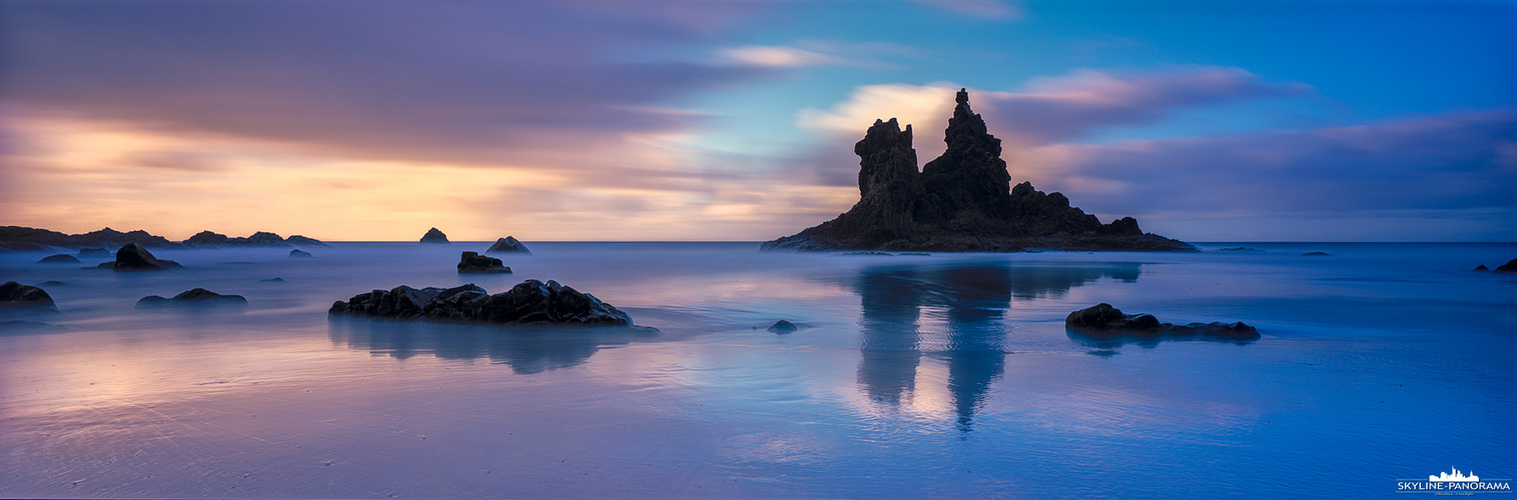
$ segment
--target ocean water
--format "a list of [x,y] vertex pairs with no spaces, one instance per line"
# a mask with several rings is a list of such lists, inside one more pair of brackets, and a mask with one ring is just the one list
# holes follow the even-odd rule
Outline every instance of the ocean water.
[[[1205,244],[1201,253],[1067,252],[872,256],[759,252],[753,243],[529,243],[533,256],[502,256],[514,275],[460,276],[453,269],[461,250],[483,250],[488,244],[339,243],[311,250],[315,259],[290,259],[285,248],[156,251],[188,268],[164,273],[118,273],[35,263],[44,253],[0,253],[0,280],[44,285],[62,312],[33,319],[63,328],[0,330],[0,497],[423,497],[1355,497],[1396,495],[1397,481],[1457,469],[1489,479],[1517,477],[1517,276],[1470,272],[1517,257],[1515,244]],[[331,303],[375,288],[480,285],[494,294],[528,278],[554,279],[612,303],[658,333],[618,329],[512,328],[327,317]],[[1259,328],[1263,338],[1250,342],[1192,340],[1104,341],[1068,333],[1061,322],[1069,312],[1101,302],[1171,322],[1242,321]],[[144,295],[169,296],[196,287],[248,297],[246,309],[138,310],[133,304]],[[781,318],[802,327],[782,336],[765,330]]]

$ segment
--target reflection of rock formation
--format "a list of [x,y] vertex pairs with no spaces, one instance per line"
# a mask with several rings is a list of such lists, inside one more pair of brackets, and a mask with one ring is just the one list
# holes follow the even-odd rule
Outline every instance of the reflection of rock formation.
[[[915,390],[916,373],[923,354],[942,361],[948,369],[948,388],[961,429],[968,430],[974,414],[982,405],[991,383],[1003,373],[1006,351],[1002,317],[1013,301],[1063,295],[1067,290],[1104,277],[1133,281],[1140,275],[1139,264],[1111,264],[1099,266],[1013,266],[1005,262],[947,266],[917,267],[878,267],[865,269],[850,285],[861,296],[863,336],[857,382],[873,401],[896,405]],[[936,331],[923,328],[924,309],[928,318],[945,320],[946,328]]]
[[582,364],[603,347],[624,345],[637,340],[657,337],[650,330],[631,327],[570,328],[556,327],[511,327],[390,321],[337,316],[330,318],[330,339],[336,344],[402,359],[428,354],[444,359],[470,359],[485,358],[508,364],[516,374],[527,374]]

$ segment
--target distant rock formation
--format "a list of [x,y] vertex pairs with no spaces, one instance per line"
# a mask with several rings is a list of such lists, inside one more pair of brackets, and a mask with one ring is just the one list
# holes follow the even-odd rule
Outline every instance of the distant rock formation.
[[0,311],[18,311],[57,312],[56,304],[46,291],[36,286],[24,285],[14,281],[8,281],[0,285]]
[[66,254],[56,254],[40,259],[37,263],[52,264],[78,264],[82,262],[72,255]]
[[196,234],[183,241],[183,245],[191,247],[210,248],[228,246],[263,246],[288,247],[293,245],[312,246],[326,246],[318,240],[301,236],[292,236],[287,239],[270,232],[257,232],[247,237],[231,237],[207,230]]
[[144,297],[137,302],[135,308],[186,307],[219,306],[245,306],[249,302],[241,295],[223,295],[201,288],[194,288],[170,298],[154,295]]
[[115,261],[102,264],[98,267],[111,269],[117,271],[142,271],[174,269],[184,267],[176,262],[169,260],[161,260],[157,258],[141,245],[134,243],[130,243],[121,247],[117,252]]
[[1494,272],[1499,273],[1517,273],[1517,259],[1513,259],[1505,264],[1501,265],[1494,270]]
[[531,255],[531,253],[526,246],[512,236],[498,239],[485,253],[508,253],[512,252],[523,253]]
[[484,289],[472,284],[446,289],[433,287],[417,289],[402,285],[391,290],[374,290],[368,293],[356,295],[347,301],[336,301],[330,309],[330,313],[399,319],[404,320],[421,319],[454,322],[505,324],[621,325],[632,325],[632,321],[626,313],[590,295],[552,281],[526,280],[506,292],[490,295]]
[[140,230],[123,233],[107,227],[94,232],[71,235],[49,230],[15,226],[0,226],[0,251],[32,251],[53,248],[114,247],[129,243],[136,243],[144,246],[158,248],[176,248],[179,244]]
[[1098,335],[1117,336],[1125,335],[1151,337],[1162,336],[1178,337],[1195,336],[1217,337],[1231,339],[1246,340],[1259,339],[1260,335],[1255,328],[1240,322],[1229,324],[1217,322],[1209,323],[1192,323],[1185,325],[1177,325],[1159,322],[1154,316],[1147,314],[1124,315],[1121,311],[1106,303],[1101,303],[1094,306],[1070,313],[1066,319],[1066,328],[1078,330],[1088,335]]
[[420,240],[420,243],[428,243],[445,244],[450,243],[445,234],[433,226]]
[[1008,190],[1011,179],[1001,155],[1001,141],[988,133],[983,119],[970,109],[967,91],[961,90],[945,136],[947,151],[918,171],[910,124],[902,131],[896,119],[876,121],[854,148],[861,159],[859,177],[860,201],[835,219],[793,235],[764,243],[762,249],[829,250],[966,251],[1014,251],[1030,248],[1051,248],[1069,250],[1115,250],[1196,251],[1190,244],[1142,232],[1136,220],[1128,216],[1107,224],[1075,207],[1060,193],[1044,194],[1025,181]]
[[461,259],[457,266],[457,272],[461,274],[506,273],[512,273],[510,268],[504,266],[503,262],[499,259],[486,256],[482,256],[475,252],[469,251],[464,251],[461,255]]
[[311,258],[314,256],[310,253],[297,249],[292,249],[289,254],[289,257],[294,258]]
[[1485,272],[1490,271],[1488,267],[1482,264],[1473,269],[1472,271],[1477,272]]

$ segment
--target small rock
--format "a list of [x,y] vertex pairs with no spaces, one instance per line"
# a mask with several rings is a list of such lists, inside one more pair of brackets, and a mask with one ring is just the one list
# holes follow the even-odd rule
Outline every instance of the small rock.
[[294,258],[313,258],[312,254],[298,249],[294,249],[289,253],[289,257]]
[[[173,261],[156,259],[147,249],[136,243],[128,243],[116,252],[116,261],[108,263],[111,269],[118,271],[164,270],[184,267]],[[108,264],[103,264],[99,267],[106,267]]]
[[779,320],[767,329],[767,331],[777,334],[786,334],[794,332],[798,330],[797,326],[790,322],[785,320]]
[[475,252],[470,251],[466,251],[461,253],[461,259],[457,266],[458,273],[512,273],[511,269],[504,266],[502,260],[486,256],[482,256]]
[[1325,252],[1316,251],[1312,252],[1303,253],[1302,256],[1313,257],[1324,257],[1331,256],[1331,254]]
[[450,243],[445,234],[433,226],[420,240],[420,243],[428,243],[445,244]]
[[1502,265],[1495,269],[1494,272],[1501,273],[1517,273],[1517,259],[1514,259]]
[[38,263],[53,264],[78,264],[82,262],[72,255],[66,254],[57,254],[42,258]]
[[529,255],[532,253],[523,244],[512,236],[498,239],[485,253],[502,253],[513,252],[524,253]]
[[1169,336],[1174,337],[1194,336],[1196,335],[1244,340],[1259,339],[1260,335],[1255,328],[1241,322],[1231,323],[1192,323],[1181,325],[1159,322],[1154,316],[1147,314],[1126,315],[1108,303],[1101,303],[1094,306],[1070,313],[1065,320],[1067,328],[1100,335],[1131,335],[1145,337]]
[[14,281],[8,281],[0,285],[0,310],[26,310],[56,312],[57,308],[53,300],[47,292],[39,287],[24,285]]
[[1484,272],[1489,271],[1489,268],[1482,264],[1473,269],[1472,271],[1479,272]]
[[287,281],[279,277],[274,277],[276,278],[259,280],[261,282],[271,282],[282,283]]
[[632,321],[626,313],[590,295],[552,281],[526,280],[506,292],[490,295],[483,289],[472,284],[446,289],[434,287],[416,289],[403,285],[390,290],[376,290],[354,296],[347,301],[335,301],[328,313],[390,318],[403,320],[422,319],[451,322],[503,324],[615,325],[632,326]]
[[201,288],[195,288],[179,294],[172,298],[166,298],[155,295],[144,297],[136,303],[136,307],[141,308],[168,307],[214,306],[247,306],[247,300],[241,295],[223,295]]

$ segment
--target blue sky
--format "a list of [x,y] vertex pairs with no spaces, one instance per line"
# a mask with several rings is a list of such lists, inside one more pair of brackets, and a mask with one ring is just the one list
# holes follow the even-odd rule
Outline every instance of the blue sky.
[[490,240],[510,233],[526,240],[768,240],[830,219],[858,200],[852,144],[875,118],[897,117],[913,125],[921,162],[938,155],[954,89],[965,86],[995,135],[1005,139],[1012,180],[1059,192],[1104,220],[1135,215],[1146,230],[1185,240],[1517,241],[1517,82],[1517,4],[1509,2],[1013,2],[986,0],[861,1],[431,2],[59,2],[0,0],[0,223],[80,232],[111,226],[184,238],[204,228],[240,235],[262,229],[339,240],[413,239],[434,225],[456,240]]

